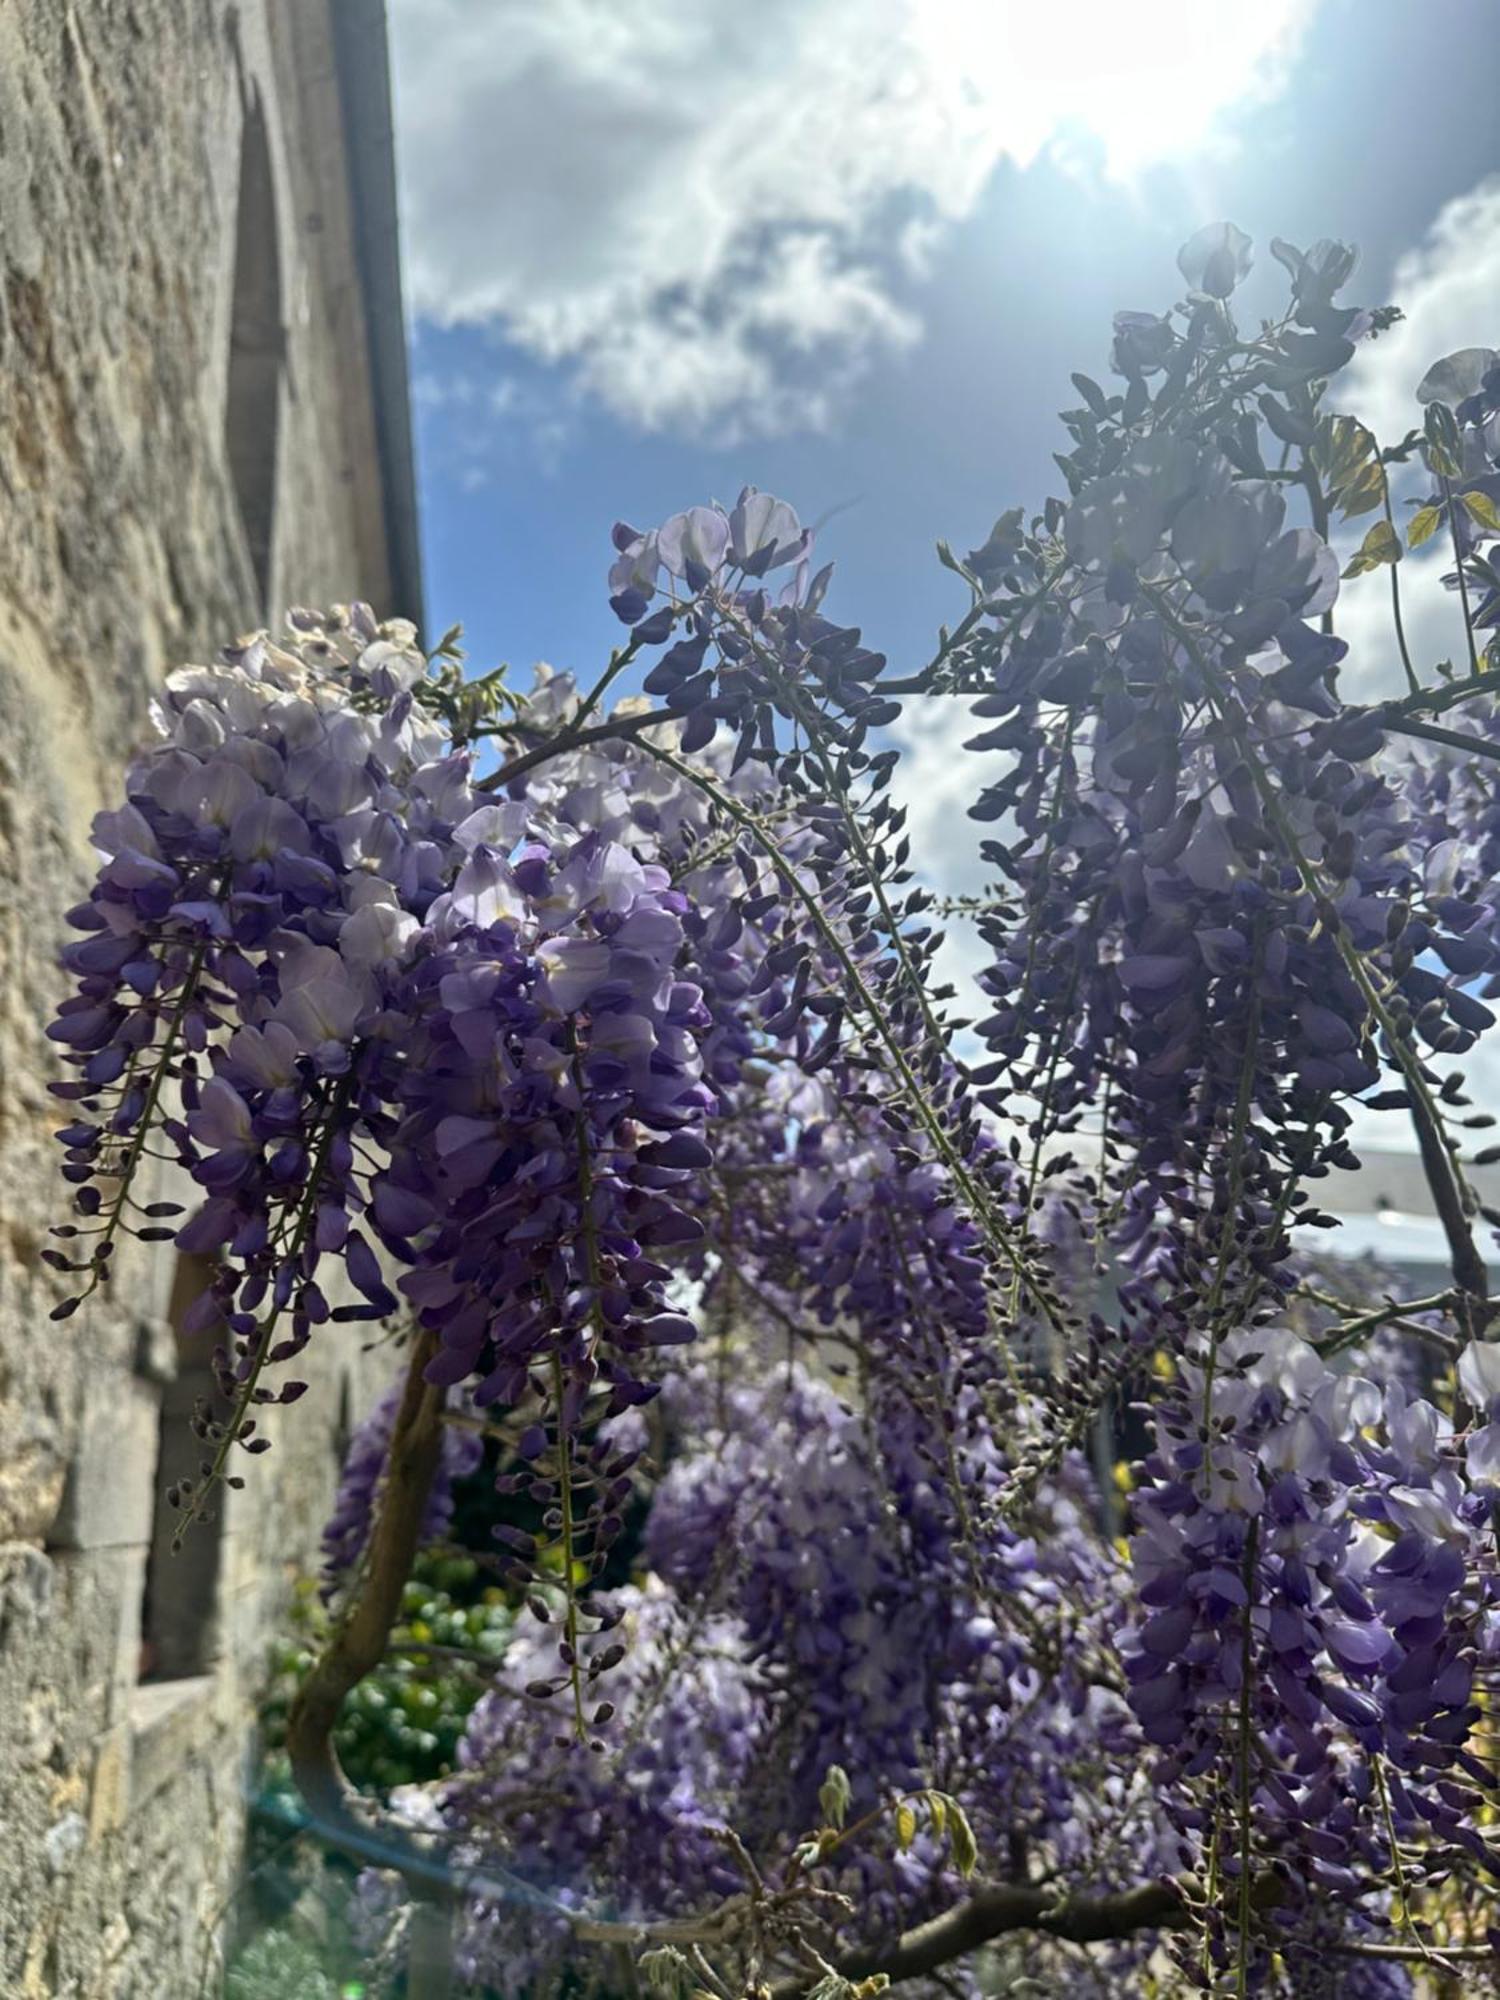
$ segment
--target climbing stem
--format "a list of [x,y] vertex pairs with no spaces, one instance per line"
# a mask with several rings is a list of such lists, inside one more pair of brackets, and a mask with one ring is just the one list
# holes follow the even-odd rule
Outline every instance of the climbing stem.
[[1036,1278],[989,1193],[967,1166],[912,1070],[906,1054],[876,998],[870,993],[856,960],[794,868],[754,815],[704,773],[659,746],[642,742],[645,753],[703,792],[719,809],[747,831],[772,861],[778,874],[802,906],[828,950],[837,960],[850,989],[890,1058],[908,1102],[975,1217],[1006,1262],[1021,1275],[1038,1306],[1059,1337],[1067,1334],[1066,1322],[1055,1299]]

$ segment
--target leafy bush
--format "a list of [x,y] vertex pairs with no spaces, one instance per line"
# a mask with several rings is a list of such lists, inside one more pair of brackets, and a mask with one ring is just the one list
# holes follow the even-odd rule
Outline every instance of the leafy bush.
[[[463,1556],[422,1555],[403,1593],[402,1611],[386,1661],[351,1692],[334,1738],[341,1762],[352,1782],[374,1795],[444,1777],[451,1771],[467,1720],[509,1645],[515,1614],[506,1592],[483,1584],[480,1566]],[[261,1714],[273,1791],[291,1792],[282,1749],[287,1711],[310,1668],[331,1622],[313,1580],[304,1578],[297,1587],[291,1632],[274,1653],[274,1678]]]
[[323,1968],[318,1948],[283,1931],[266,1931],[252,1941],[227,1970],[222,2000],[359,2000],[364,1990],[359,1981],[338,1981]]

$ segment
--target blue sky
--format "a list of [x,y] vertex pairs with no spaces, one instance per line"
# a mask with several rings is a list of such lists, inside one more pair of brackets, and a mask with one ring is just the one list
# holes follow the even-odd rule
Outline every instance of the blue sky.
[[[589,673],[618,636],[602,586],[613,519],[649,526],[679,507],[757,483],[827,522],[819,552],[838,564],[831,608],[903,662],[920,660],[958,600],[931,552],[937,535],[969,547],[1005,505],[1038,503],[1061,482],[1050,462],[1073,367],[1103,373],[1113,309],[1165,306],[1180,292],[1175,249],[1199,224],[1229,216],[1254,236],[1260,256],[1247,298],[1281,275],[1264,250],[1270,235],[1344,237],[1363,251],[1349,298],[1386,301],[1401,259],[1420,259],[1444,210],[1500,169],[1493,79],[1500,73],[1500,13],[1491,0],[1372,0],[1195,8],[1211,35],[1164,91],[1149,52],[1181,41],[1183,9],[1171,0],[1119,9],[1142,29],[1136,48],[1106,48],[1078,87],[1068,40],[1089,39],[1089,8],[1034,9],[1021,47],[968,47],[965,29],[1008,10],[941,0],[804,0],[757,9],[755,33],[705,30],[702,8],[660,0],[607,7],[590,0],[392,0],[429,629],[462,621],[475,664],[550,662]],[[926,54],[909,105],[892,115],[865,77],[890,52],[893,76],[910,83],[912,21]],[[1500,296],[1500,197],[1478,204],[1491,301]],[[1447,345],[1495,338],[1492,324],[1457,328]],[[1095,131],[1067,117],[1080,100],[1096,103]]]

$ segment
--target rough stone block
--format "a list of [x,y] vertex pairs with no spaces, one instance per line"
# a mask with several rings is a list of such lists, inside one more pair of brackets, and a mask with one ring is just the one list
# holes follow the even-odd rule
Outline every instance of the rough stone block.
[[54,1565],[43,1551],[26,1542],[8,1542],[0,1545],[0,1651],[7,1650],[18,1641],[22,1632],[33,1632],[51,1609],[56,1578]]
[[96,1746],[89,1799],[88,1832],[90,1843],[97,1844],[108,1834],[125,1825],[129,1812],[131,1735],[128,1723],[122,1723],[102,1736]]
[[199,1676],[189,1679],[152,1683],[135,1688],[130,1698],[129,1711],[132,1742],[130,1772],[130,1810],[134,1815],[159,1791],[179,1776],[192,1758],[202,1754],[215,1726],[215,1677]]
[[151,1539],[159,1436],[158,1391],[122,1370],[88,1388],[84,1416],[57,1517],[49,1539],[54,1547],[73,1550],[148,1544]]
[[16,1428],[24,1433],[9,1439],[0,1468],[0,1538],[17,1541],[44,1538],[56,1515],[64,1488],[67,1470],[60,1436],[51,1425],[36,1426],[29,1411]]

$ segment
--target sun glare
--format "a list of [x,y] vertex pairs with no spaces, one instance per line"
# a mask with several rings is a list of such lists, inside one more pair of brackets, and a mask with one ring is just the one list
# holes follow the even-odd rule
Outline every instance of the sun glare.
[[1261,94],[1292,50],[1309,10],[1306,0],[1259,0],[1259,5],[1205,4],[1205,0],[1067,0],[1051,7],[991,0],[916,0],[916,34],[928,64],[947,81],[966,118],[991,123],[1006,152],[1024,161],[1071,133],[1089,135],[1104,151],[1110,172],[1126,178],[1148,165],[1196,150],[1211,139],[1215,122],[1228,107]]

